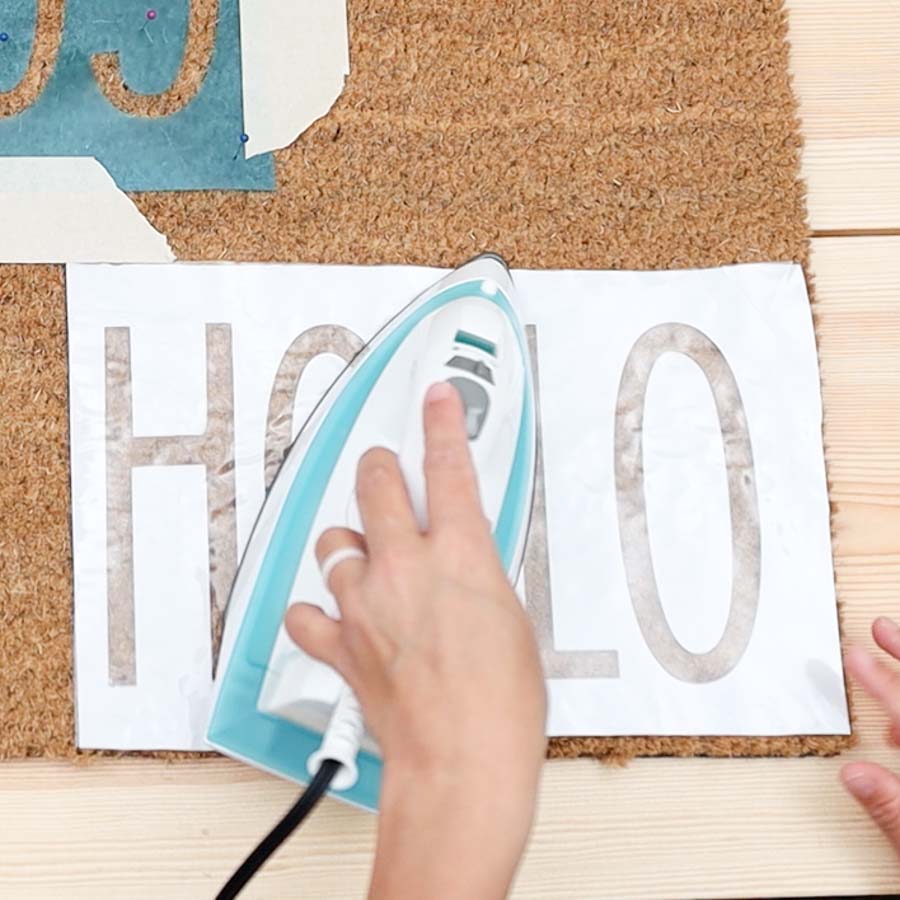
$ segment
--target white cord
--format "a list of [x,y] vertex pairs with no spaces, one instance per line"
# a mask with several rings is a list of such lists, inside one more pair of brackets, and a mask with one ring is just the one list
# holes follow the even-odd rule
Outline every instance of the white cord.
[[337,772],[332,782],[332,788],[341,791],[354,787],[358,779],[358,767],[356,761],[364,729],[362,712],[356,697],[348,686],[344,683],[319,749],[310,755],[307,761],[307,770],[312,777],[316,774],[324,760],[331,759],[341,763],[341,767]]

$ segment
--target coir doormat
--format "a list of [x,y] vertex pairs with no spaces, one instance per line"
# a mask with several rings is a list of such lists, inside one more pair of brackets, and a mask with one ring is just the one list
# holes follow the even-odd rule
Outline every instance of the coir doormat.
[[[394,262],[454,266],[485,249],[497,251],[516,267],[679,268],[768,260],[807,261],[809,248],[800,160],[801,138],[789,77],[786,15],[779,0],[652,0],[640,3],[600,0],[349,0],[352,75],[334,109],[277,158],[277,192],[137,194],[136,202],[181,258],[359,263]],[[74,756],[64,274],[57,266],[0,267],[0,710],[0,758]],[[781,738],[583,738],[554,740],[551,756],[834,754],[849,744],[849,737]]]

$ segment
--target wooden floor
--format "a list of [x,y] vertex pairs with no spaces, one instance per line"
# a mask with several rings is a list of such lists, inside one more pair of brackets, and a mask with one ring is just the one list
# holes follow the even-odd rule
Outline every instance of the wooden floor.
[[[837,503],[837,573],[849,639],[867,643],[867,623],[880,612],[900,617],[900,2],[896,0],[790,0],[796,80],[807,138],[805,162],[814,250],[832,494]],[[518,898],[732,897],[886,893],[900,892],[900,867],[881,839],[837,785],[838,759],[744,761],[648,760],[614,771],[586,761],[556,761],[546,768],[538,825],[514,894]],[[80,768],[38,761],[0,765],[0,896],[12,898],[207,898],[294,797],[294,787],[222,760],[169,766],[151,761],[102,762]],[[354,898],[363,895],[373,847],[373,818],[327,800],[321,810],[269,865],[246,897]],[[856,697],[861,746],[847,757],[877,759],[900,770],[900,752],[883,746],[884,719],[864,698]]]

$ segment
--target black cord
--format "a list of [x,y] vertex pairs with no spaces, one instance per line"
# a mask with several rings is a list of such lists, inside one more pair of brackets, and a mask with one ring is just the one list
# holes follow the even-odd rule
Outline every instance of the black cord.
[[217,895],[216,900],[233,900],[258,870],[309,814],[323,795],[341,766],[339,762],[329,759],[323,761],[318,771],[304,792],[281,820],[258,845],[235,872]]

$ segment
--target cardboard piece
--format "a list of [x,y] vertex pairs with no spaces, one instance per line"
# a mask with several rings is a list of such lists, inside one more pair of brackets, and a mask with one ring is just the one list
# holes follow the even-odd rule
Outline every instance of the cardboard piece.
[[246,148],[248,158],[288,146],[315,120],[326,114],[342,91],[345,78],[349,73],[349,54],[346,7],[346,0],[295,0],[291,4],[278,0],[241,0],[241,42],[245,132],[250,136]]
[[96,159],[85,157],[62,158],[50,157],[28,158],[0,157],[0,194],[2,198],[4,227],[0,239],[0,263],[58,263],[70,261],[168,263],[175,259],[165,236],[151,226],[127,196],[118,189],[111,176]]

